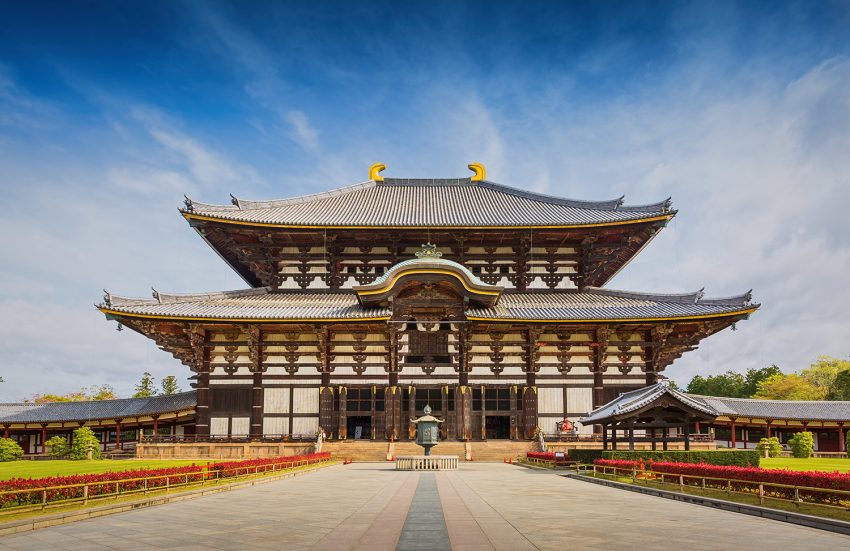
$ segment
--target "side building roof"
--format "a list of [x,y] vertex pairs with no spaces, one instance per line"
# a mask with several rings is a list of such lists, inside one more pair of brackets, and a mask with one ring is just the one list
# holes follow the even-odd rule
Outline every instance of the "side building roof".
[[850,401],[790,401],[735,398],[689,395],[694,399],[699,401],[714,409],[718,415],[740,417],[777,420],[812,420],[835,421],[850,421]]
[[196,404],[196,395],[194,390],[170,395],[164,395],[141,398],[72,402],[58,402],[42,404],[12,404],[0,405],[0,424],[23,423],[40,423],[74,421],[84,421],[136,417],[181,411],[194,408]]
[[[356,293],[299,293],[271,292],[267,287],[250,290],[188,295],[158,294],[152,299],[130,299],[109,294],[98,308],[107,315],[185,320],[282,321],[304,320],[319,321],[390,319],[391,311],[387,308],[369,308],[359,305]],[[759,304],[752,304],[750,294],[724,299],[703,299],[699,293],[683,295],[666,295],[625,292],[591,288],[582,292],[519,292],[501,295],[497,305],[489,308],[473,308],[466,311],[469,320],[542,321],[582,321],[683,319],[745,315],[758,308]]]
[[187,198],[182,213],[188,219],[204,219],[224,222],[287,227],[348,227],[357,228],[380,227],[484,228],[491,227],[547,227],[613,225],[652,220],[667,220],[675,215],[669,199],[654,204],[634,206],[624,205],[622,198],[604,201],[583,201],[560,198],[513,188],[487,181],[474,181],[469,178],[451,179],[410,179],[386,178],[316,194],[271,201],[252,201],[234,198],[231,205],[214,205],[201,203]]

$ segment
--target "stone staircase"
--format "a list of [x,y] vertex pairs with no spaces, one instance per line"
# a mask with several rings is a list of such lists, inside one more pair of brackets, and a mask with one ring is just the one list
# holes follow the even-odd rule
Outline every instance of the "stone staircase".
[[[490,440],[466,443],[459,441],[443,441],[431,450],[434,455],[456,455],[463,460],[470,457],[473,461],[492,462],[502,462],[506,458],[516,459],[525,456],[526,452],[535,449],[535,443],[531,441]],[[362,462],[385,462],[389,456],[414,455],[423,455],[423,448],[410,441],[394,442],[391,450],[389,442],[361,440],[345,440],[343,441],[326,441],[323,446],[323,451],[331,452],[336,458]]]

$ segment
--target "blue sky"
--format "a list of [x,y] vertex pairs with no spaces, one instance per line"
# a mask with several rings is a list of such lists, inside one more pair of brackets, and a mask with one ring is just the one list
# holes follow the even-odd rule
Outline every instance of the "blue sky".
[[680,216],[609,286],[664,293],[705,288],[708,296],[724,296],[753,289],[763,311],[677,361],[666,373],[684,384],[691,376],[776,363],[788,371],[806,367],[819,353],[846,357],[850,351],[849,311],[850,227],[846,213],[850,190],[850,5],[846,2],[710,2],[478,3],[230,3],[208,2],[4,2],[0,36],[0,187],[6,208],[0,220],[0,313],[1,401],[15,400],[39,391],[65,391],[105,382],[127,395],[143,370],[186,377],[189,371],[138,334],[118,332],[93,309],[104,287],[121,295],[148,296],[150,286],[177,292],[238,288],[244,284],[187,226],[177,213],[184,193],[204,202],[227,202],[230,193],[247,198],[279,198],[361,182],[370,163],[386,162],[388,175],[406,177],[464,177],[469,161],[484,162],[490,179],[511,186],[582,199],[625,197],[634,204],[672,197]]

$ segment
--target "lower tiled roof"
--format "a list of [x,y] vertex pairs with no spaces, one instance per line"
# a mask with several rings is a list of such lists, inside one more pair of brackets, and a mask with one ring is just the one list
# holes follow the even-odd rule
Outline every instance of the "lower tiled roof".
[[[105,303],[99,306],[106,313],[169,318],[255,320],[290,320],[297,319],[320,320],[389,318],[391,310],[383,308],[366,308],[360,305],[354,292],[330,293],[270,292],[268,287],[250,290],[188,295],[158,294],[152,299],[130,299],[107,294]],[[749,294],[723,299],[703,299],[701,293],[678,295],[649,294],[591,288],[582,292],[572,291],[517,292],[503,294],[497,305],[489,308],[474,308],[467,311],[467,316],[473,319],[586,320],[666,318],[683,318],[744,313],[759,306],[751,303]]]
[[690,395],[694,399],[699,401],[714,409],[718,415],[765,419],[800,420],[815,420],[850,421],[850,401],[792,401],[733,398]]
[[182,393],[141,398],[72,402],[61,402],[31,405],[14,404],[0,405],[0,424],[21,423],[38,423],[72,421],[82,421],[136,417],[180,411],[194,408],[196,404],[195,390]]
[[636,411],[650,404],[664,395],[668,394],[681,403],[707,415],[716,418],[717,414],[714,409],[702,402],[682,392],[672,388],[665,380],[653,385],[620,394],[617,398],[595,410],[579,421],[583,424],[595,424],[617,416]]

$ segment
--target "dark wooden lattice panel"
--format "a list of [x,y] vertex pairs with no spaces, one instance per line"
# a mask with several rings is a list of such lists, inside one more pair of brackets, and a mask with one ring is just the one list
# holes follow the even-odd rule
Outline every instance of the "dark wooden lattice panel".
[[320,389],[319,402],[319,426],[329,435],[333,433],[334,421],[334,393],[332,387],[323,387]]
[[210,392],[211,396],[210,403],[210,412],[211,416],[249,416],[252,408],[251,388],[212,388]]
[[535,387],[523,387],[522,403],[523,417],[523,429],[525,438],[532,438],[538,421],[537,417],[538,413],[537,408],[537,395]]

